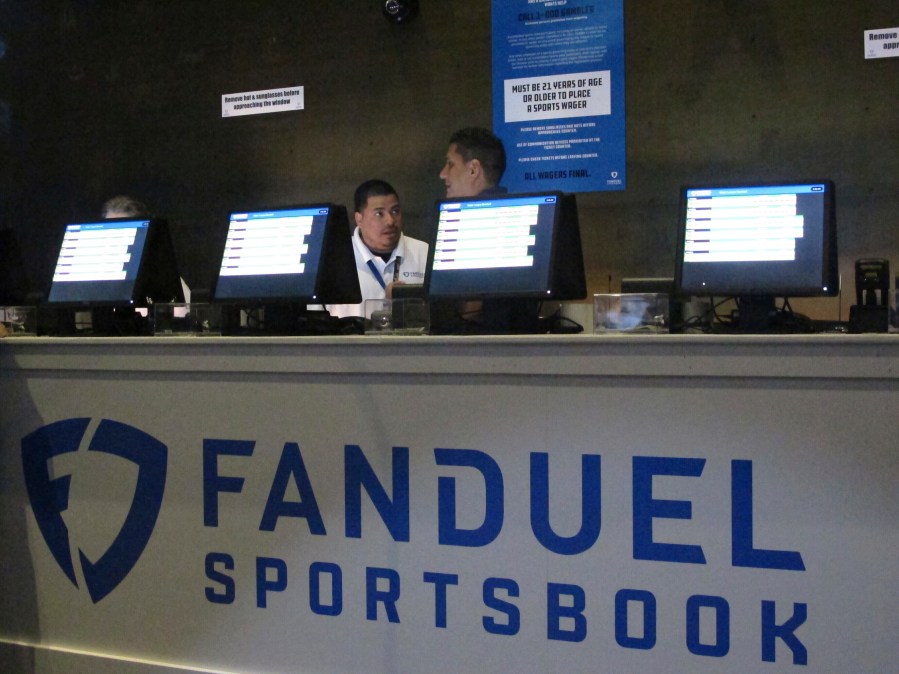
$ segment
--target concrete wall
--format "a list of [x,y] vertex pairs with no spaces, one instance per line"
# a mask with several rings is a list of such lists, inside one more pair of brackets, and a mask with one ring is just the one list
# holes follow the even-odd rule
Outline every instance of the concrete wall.
[[[66,219],[95,215],[104,199],[121,191],[139,195],[170,219],[184,276],[193,287],[207,287],[213,278],[230,208],[327,200],[349,203],[356,184],[375,175],[393,182],[402,195],[410,235],[425,233],[434,199],[443,195],[438,175],[449,134],[460,126],[491,124],[490,4],[488,0],[422,0],[421,16],[408,26],[392,26],[382,17],[378,0],[321,3],[299,0],[193,2],[143,1],[117,3],[59,0],[40,9],[26,2],[0,3],[0,33],[8,48],[0,64],[0,99],[8,104],[8,122],[0,115],[0,225],[16,226],[34,263],[34,285],[46,285],[58,234]],[[831,178],[836,182],[844,297],[805,303],[811,314],[834,319],[854,302],[853,263],[858,257],[887,256],[899,268],[899,116],[896,111],[899,59],[863,60],[863,30],[899,25],[893,0],[850,3],[834,0],[643,0],[626,3],[628,190],[579,195],[590,293],[617,289],[621,276],[672,275],[679,185],[709,179]],[[306,87],[305,111],[229,119],[220,118],[221,94],[298,85]]]

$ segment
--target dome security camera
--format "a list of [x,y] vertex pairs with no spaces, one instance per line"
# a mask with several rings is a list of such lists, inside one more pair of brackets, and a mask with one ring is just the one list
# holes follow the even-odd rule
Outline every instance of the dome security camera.
[[391,22],[397,24],[402,24],[407,23],[417,16],[419,8],[418,0],[384,0],[382,11],[385,17]]

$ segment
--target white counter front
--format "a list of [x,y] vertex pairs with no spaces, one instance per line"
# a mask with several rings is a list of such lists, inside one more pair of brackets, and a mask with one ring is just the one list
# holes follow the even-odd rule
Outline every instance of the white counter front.
[[898,336],[587,336],[455,337],[0,339],[0,672],[595,672],[887,672],[899,661],[894,612],[899,600],[899,342]]

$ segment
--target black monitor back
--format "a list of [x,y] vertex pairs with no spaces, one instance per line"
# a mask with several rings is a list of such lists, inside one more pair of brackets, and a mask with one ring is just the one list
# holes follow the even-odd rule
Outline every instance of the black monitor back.
[[167,221],[159,218],[123,218],[70,224],[65,227],[46,303],[52,306],[90,309],[100,307],[145,307],[157,302],[179,302],[184,300],[183,293]]
[[[495,195],[456,200],[446,199],[438,201],[424,288],[431,302],[431,332],[439,334],[469,333],[496,334],[546,332],[549,327],[539,318],[542,301],[582,299],[586,296],[586,282],[576,196],[551,191],[537,193]],[[470,314],[471,299],[479,301],[479,308]],[[491,247],[510,252],[495,257]]]
[[[229,220],[229,236],[222,254],[220,267],[213,293],[216,302],[252,304],[294,303],[299,305],[320,304],[358,303],[362,301],[352,244],[346,208],[336,204],[320,204],[262,209],[232,213]],[[273,227],[267,239],[261,239],[259,233],[251,231],[250,225],[279,219],[283,220],[284,227]],[[282,265],[264,265],[268,254],[275,256],[287,255]],[[301,219],[309,220],[306,226],[300,223]],[[254,254],[260,264],[251,261]]]
[[30,287],[28,277],[16,236],[15,231],[11,229],[0,229],[0,306],[11,306],[25,304]]

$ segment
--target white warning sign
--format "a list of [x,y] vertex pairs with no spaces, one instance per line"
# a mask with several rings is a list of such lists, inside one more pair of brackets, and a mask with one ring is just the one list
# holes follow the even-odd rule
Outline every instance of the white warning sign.
[[865,50],[865,58],[869,59],[893,57],[899,56],[899,26],[894,28],[871,30],[866,30],[864,34]]
[[611,114],[611,70],[504,80],[505,119],[506,123],[526,121]]
[[304,110],[304,86],[283,88],[222,95],[222,118],[246,115],[262,114],[292,110]]

